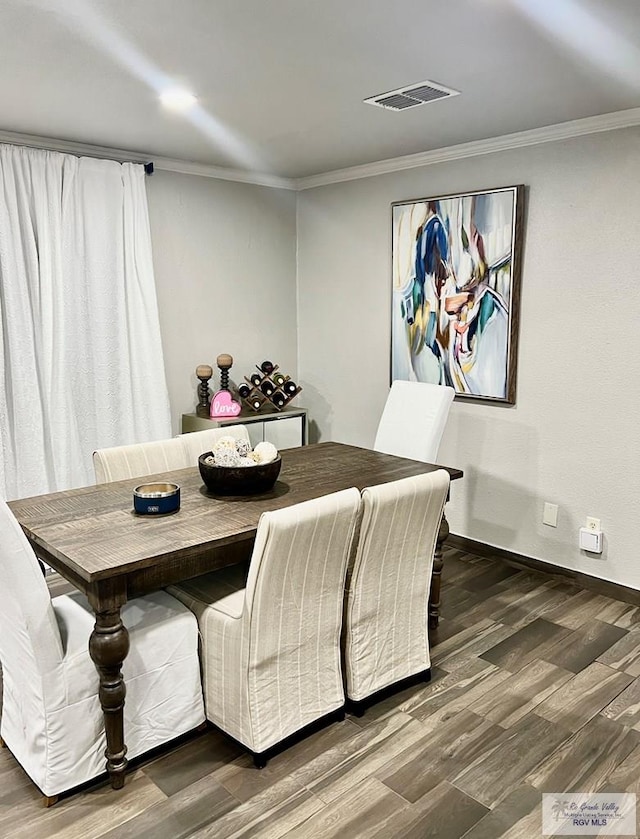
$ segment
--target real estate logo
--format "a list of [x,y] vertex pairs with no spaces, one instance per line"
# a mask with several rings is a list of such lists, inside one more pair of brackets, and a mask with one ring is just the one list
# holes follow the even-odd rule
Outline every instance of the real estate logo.
[[590,835],[595,836],[636,836],[636,795],[629,793],[544,793],[542,805],[542,832],[544,836]]

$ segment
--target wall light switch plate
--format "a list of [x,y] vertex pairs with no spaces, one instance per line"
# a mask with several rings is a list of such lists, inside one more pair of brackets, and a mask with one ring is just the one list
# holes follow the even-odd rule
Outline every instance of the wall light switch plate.
[[579,535],[579,543],[580,549],[593,553],[602,553],[603,534],[602,531],[595,531],[585,528],[580,528]]
[[555,527],[557,526],[558,506],[545,501],[543,511],[543,524],[550,526]]

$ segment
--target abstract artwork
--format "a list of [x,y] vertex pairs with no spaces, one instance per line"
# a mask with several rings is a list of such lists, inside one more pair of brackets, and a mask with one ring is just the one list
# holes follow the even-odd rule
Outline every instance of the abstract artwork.
[[514,186],[493,190],[399,202],[392,204],[392,379],[413,380],[453,386],[457,396],[497,401],[513,404],[515,400],[521,238],[524,186]]

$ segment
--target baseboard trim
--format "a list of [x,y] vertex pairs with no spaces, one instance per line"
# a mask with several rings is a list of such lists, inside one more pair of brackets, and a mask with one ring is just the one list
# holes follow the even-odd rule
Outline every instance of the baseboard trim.
[[557,577],[569,580],[584,588],[605,596],[620,600],[636,606],[640,606],[640,591],[620,584],[609,581],[581,572],[559,566],[537,559],[455,534],[450,534],[445,545],[470,553],[499,559],[510,565],[525,569],[539,571]]

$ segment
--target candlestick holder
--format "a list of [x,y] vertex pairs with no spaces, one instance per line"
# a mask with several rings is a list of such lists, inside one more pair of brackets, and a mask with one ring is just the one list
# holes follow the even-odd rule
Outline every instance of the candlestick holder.
[[216,360],[217,365],[221,372],[220,375],[220,390],[229,390],[229,371],[233,363],[233,357],[228,354],[219,354]]
[[220,370],[220,388],[213,396],[210,403],[210,417],[218,419],[223,418],[236,417],[241,411],[241,404],[232,399],[229,387],[229,371],[233,363],[233,359],[231,355],[227,354],[222,354],[217,357],[216,361],[217,365]]
[[200,381],[197,390],[199,402],[196,408],[196,414],[200,417],[209,417],[210,413],[210,395],[208,383],[214,373],[211,365],[198,365],[195,372],[197,377]]

